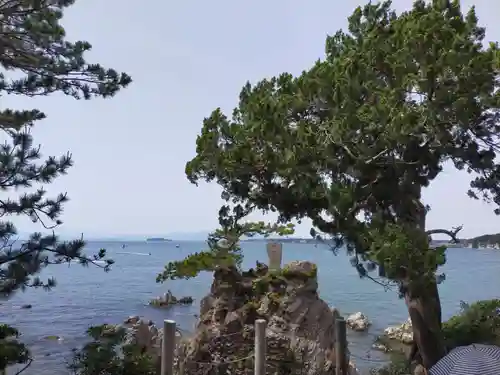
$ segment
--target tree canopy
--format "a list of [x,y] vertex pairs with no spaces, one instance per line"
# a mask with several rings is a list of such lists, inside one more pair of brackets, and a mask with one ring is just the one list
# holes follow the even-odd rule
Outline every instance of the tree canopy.
[[[36,122],[45,119],[45,114],[37,109],[19,110],[4,108],[0,111],[0,129],[3,133],[2,139],[4,143],[0,146],[0,188],[3,193],[0,204],[0,293],[3,298],[8,298],[16,291],[29,287],[39,287],[50,288],[56,284],[54,280],[42,281],[36,275],[45,267],[51,264],[67,263],[74,260],[84,265],[105,257],[104,249],[90,258],[82,253],[85,242],[81,239],[62,243],[53,231],[62,222],[60,217],[64,203],[69,199],[65,193],[54,197],[48,197],[43,187],[59,176],[66,173],[73,163],[70,153],[58,157],[50,156],[43,160],[40,147],[34,144],[30,130]],[[85,53],[91,49],[91,45],[84,41],[71,42],[66,39],[65,30],[60,22],[65,9],[74,4],[75,0],[13,0],[0,2],[0,16],[2,23],[0,34],[0,64],[3,69],[0,75],[0,96],[19,95],[28,97],[45,96],[54,93],[61,93],[76,99],[90,99],[96,97],[110,98],[131,82],[130,76],[85,60]],[[12,364],[29,362],[29,354],[25,346],[13,339],[20,334],[16,329],[3,324],[0,328],[0,372]],[[19,240],[15,226],[8,219],[13,216],[27,216],[34,222],[40,224],[43,231],[49,234],[33,233],[28,240]],[[105,265],[97,265],[107,270],[112,261],[108,258]]]
[[[338,32],[326,40],[326,58],[296,78],[287,73],[243,88],[238,106],[230,119],[217,109],[204,121],[201,135],[197,140],[197,155],[185,168],[191,182],[216,180],[224,189],[223,198],[230,199],[264,210],[277,211],[282,222],[309,217],[320,231],[333,235],[358,253],[368,253],[382,264],[387,259],[404,263],[420,276],[421,268],[409,264],[413,249],[419,249],[416,258],[427,245],[427,235],[421,236],[427,208],[421,204],[421,193],[441,172],[445,162],[451,161],[457,168],[476,173],[471,182],[470,196],[500,202],[499,165],[495,160],[497,147],[499,95],[496,90],[498,51],[496,43],[483,49],[484,28],[479,27],[473,8],[463,17],[458,2],[434,1],[430,4],[417,0],[412,10],[397,16],[388,2],[358,7],[349,19],[349,33]],[[442,256],[421,261],[442,264]],[[399,258],[398,253],[405,253],[404,260]]]
[[[244,208],[277,212],[280,224],[295,219],[311,218],[314,236],[327,234],[335,239],[337,247],[345,246],[355,257],[354,264],[361,276],[368,276],[369,265],[379,265],[387,277],[398,285],[407,303],[413,323],[426,320],[429,326],[415,333],[422,353],[424,336],[438,343],[441,316],[435,278],[437,268],[445,262],[445,248],[432,249],[428,241],[431,234],[446,233],[455,241],[458,230],[426,229],[426,215],[430,208],[422,202],[422,190],[430,185],[448,164],[471,174],[469,197],[500,204],[500,165],[495,159],[498,148],[500,94],[497,89],[499,53],[497,43],[484,44],[485,29],[479,25],[474,8],[463,14],[459,1],[435,0],[428,2],[417,0],[411,9],[398,15],[387,1],[358,7],[349,18],[348,29],[327,37],[324,58],[298,76],[287,73],[253,84],[247,83],[241,91],[238,104],[230,117],[217,108],[203,122],[202,131],[196,142],[197,155],[185,167],[190,182],[215,181],[223,188],[222,198]],[[424,363],[429,368],[444,352],[443,348],[427,347]],[[416,300],[420,306],[418,315],[413,315],[411,305]]]

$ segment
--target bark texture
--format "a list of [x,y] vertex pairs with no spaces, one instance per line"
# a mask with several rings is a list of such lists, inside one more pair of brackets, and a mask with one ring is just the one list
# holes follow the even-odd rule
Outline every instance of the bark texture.
[[[419,282],[417,279],[402,283],[402,290],[412,324],[415,344],[418,349],[416,353],[412,353],[413,357],[417,358],[419,364],[423,365],[427,370],[435,364],[446,354],[446,350],[442,333],[442,315],[441,306],[437,282],[434,280],[423,280]],[[413,219],[409,222],[414,225],[425,234],[430,242],[430,232],[426,232],[426,221],[427,209],[421,200],[421,189],[419,186],[416,196],[418,199],[415,209],[412,213]]]
[[410,287],[405,293],[405,300],[412,323],[415,344],[419,351],[414,355],[423,366],[428,369],[438,362],[446,353],[442,332],[441,307],[437,284],[432,282],[431,287],[414,289]]

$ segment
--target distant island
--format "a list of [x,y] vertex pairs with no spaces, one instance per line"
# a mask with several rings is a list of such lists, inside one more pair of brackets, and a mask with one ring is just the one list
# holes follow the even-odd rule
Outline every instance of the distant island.
[[152,237],[145,240],[148,242],[169,242],[173,240],[161,237]]

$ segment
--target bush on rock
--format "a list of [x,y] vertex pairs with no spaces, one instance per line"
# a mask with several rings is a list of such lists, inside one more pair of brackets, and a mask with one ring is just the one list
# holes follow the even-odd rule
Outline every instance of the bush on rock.
[[73,375],[94,375],[98,374],[115,375],[158,375],[158,367],[156,361],[138,345],[130,345],[124,344],[126,333],[125,329],[115,329],[112,334],[109,325],[90,327],[87,333],[92,340],[80,350],[74,350],[73,361],[67,366]]
[[462,303],[462,311],[444,323],[443,328],[443,332],[448,348],[449,349],[474,343],[500,345],[500,299],[493,299],[491,300],[482,300],[469,305]]
[[391,356],[391,362],[387,365],[383,367],[370,370],[370,375],[408,375],[412,374],[412,371],[407,360],[405,358],[401,353],[396,353]]
[[[463,302],[461,305],[461,312],[451,318],[443,324],[443,332],[446,342],[448,351],[456,347],[469,345],[475,343],[500,345],[500,299],[493,299],[491,300],[483,300],[475,302],[469,305]],[[407,361],[399,350],[396,350],[388,344],[392,352],[391,361],[388,365],[371,371],[371,375],[404,375],[413,373],[410,369]]]

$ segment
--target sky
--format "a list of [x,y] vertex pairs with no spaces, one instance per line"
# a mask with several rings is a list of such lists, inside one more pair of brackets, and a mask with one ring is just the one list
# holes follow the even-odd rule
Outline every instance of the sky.
[[[195,155],[195,140],[200,131],[203,119],[217,106],[229,113],[236,104],[240,90],[247,80],[253,82],[285,72],[298,74],[324,55],[325,36],[347,26],[347,18],[360,3],[355,0],[306,2],[297,0],[273,1],[254,0],[249,2],[224,0],[187,2],[148,1],[148,7],[116,0],[80,0],[67,11],[63,22],[70,40],[82,39],[92,42],[93,48],[87,59],[130,74],[135,82],[111,100],[78,101],[59,95],[35,99],[2,97],[2,105],[20,108],[38,107],[49,116],[34,127],[35,142],[42,144],[45,155],[57,155],[71,151],[76,165],[68,173],[46,188],[49,193],[67,192],[72,200],[65,206],[64,223],[58,230],[63,235],[84,234],[91,237],[104,237],[126,235],[155,235],[208,231],[217,227],[217,213],[221,203],[219,187],[215,184],[202,184],[197,187],[188,182],[184,173],[185,163]],[[500,219],[492,213],[494,207],[466,198],[468,176],[449,169],[425,192],[424,200],[433,207],[428,219],[429,228],[465,225],[461,236],[470,237],[486,233],[500,233]],[[493,1],[479,0],[475,2],[480,23],[487,27],[487,40],[500,40],[499,6]],[[14,220],[21,231],[41,230],[26,219]],[[411,0],[397,0],[392,3],[398,11],[410,8]],[[305,222],[297,228],[297,235],[308,235],[311,223]],[[463,0],[462,5],[468,8],[473,2]],[[251,219],[263,219],[259,213]]]

